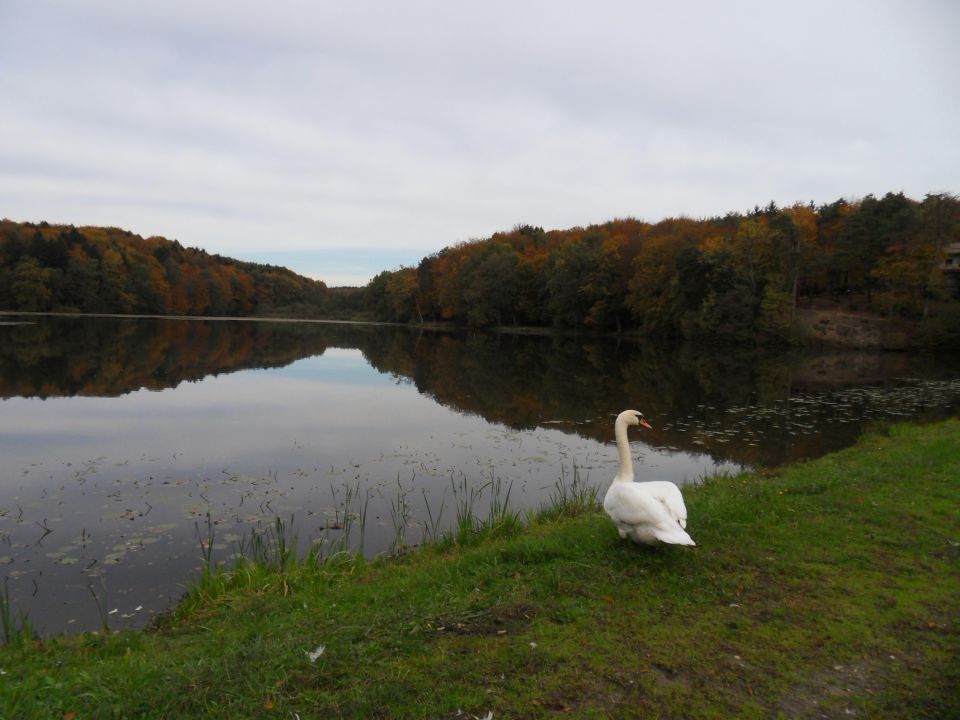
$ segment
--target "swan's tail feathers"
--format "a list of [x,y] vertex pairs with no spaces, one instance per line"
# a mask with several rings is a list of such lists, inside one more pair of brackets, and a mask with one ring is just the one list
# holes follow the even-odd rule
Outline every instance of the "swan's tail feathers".
[[678,526],[665,530],[661,529],[657,529],[655,533],[658,540],[664,543],[682,545],[695,546],[696,544],[687,532]]

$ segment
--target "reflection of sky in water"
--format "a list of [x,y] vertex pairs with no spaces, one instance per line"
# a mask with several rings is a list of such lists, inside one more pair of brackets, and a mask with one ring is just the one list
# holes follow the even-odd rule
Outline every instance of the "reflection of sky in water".
[[[366,499],[368,518],[363,547],[368,553],[388,550],[396,534],[395,511],[401,492],[410,511],[406,542],[419,540],[427,502],[435,516],[443,504],[443,524],[452,522],[455,512],[454,487],[481,487],[496,477],[516,508],[544,503],[561,477],[572,478],[574,466],[581,477],[603,488],[616,471],[615,446],[549,429],[517,431],[448,408],[419,393],[413,384],[371,368],[358,350],[329,349],[322,355],[300,360],[280,369],[238,371],[159,391],[140,390],[119,397],[13,398],[0,403],[0,575],[10,578],[10,593],[17,607],[27,609],[36,627],[43,632],[94,630],[100,622],[91,592],[106,593],[112,627],[145,623],[150,615],[174,603],[199,565],[198,537],[209,513],[215,525],[218,557],[226,557],[249,529],[274,517],[293,518],[304,548],[340,515],[347,493]],[[695,479],[713,467],[708,457],[654,450],[635,441],[638,478]],[[483,516],[490,501],[489,490],[476,503]]]
[[285,377],[315,381],[322,380],[331,380],[339,384],[353,384],[366,385],[375,384],[382,378],[382,374],[370,367],[364,359],[360,350],[345,348],[328,348],[323,355],[299,360],[285,367],[269,371]]

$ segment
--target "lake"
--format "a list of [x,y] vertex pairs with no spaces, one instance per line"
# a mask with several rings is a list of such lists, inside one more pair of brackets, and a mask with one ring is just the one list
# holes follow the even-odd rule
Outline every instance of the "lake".
[[[616,471],[612,416],[629,406],[643,411],[655,429],[631,435],[638,479],[669,479],[683,485],[711,473],[807,459],[852,444],[865,429],[900,419],[936,420],[960,412],[960,362],[957,358],[899,353],[789,353],[584,337],[478,333],[342,323],[20,316],[4,315],[0,321],[0,568],[14,611],[24,611],[41,634],[140,626],[174,605],[200,570],[211,536],[214,562],[228,562],[239,545],[280,518],[297,533],[300,546],[332,551],[343,545],[370,555],[416,545],[427,534],[452,524],[466,498],[481,516],[499,496],[518,508],[535,508],[576,478],[604,490]],[[696,517],[688,525],[696,539]]]

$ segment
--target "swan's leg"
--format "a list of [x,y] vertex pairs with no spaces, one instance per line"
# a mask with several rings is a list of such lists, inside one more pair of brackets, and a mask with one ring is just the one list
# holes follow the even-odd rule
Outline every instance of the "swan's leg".
[[618,528],[618,531],[620,539],[626,539],[628,535],[628,533],[622,529]]

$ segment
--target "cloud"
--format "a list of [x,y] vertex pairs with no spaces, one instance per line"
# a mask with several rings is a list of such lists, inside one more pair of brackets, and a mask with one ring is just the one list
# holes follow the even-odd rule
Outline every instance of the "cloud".
[[765,3],[551,2],[279,2],[269,5],[220,1],[62,4],[46,0],[6,0],[0,7],[0,22],[8,31],[0,52],[0,193],[7,201],[2,213],[17,219],[119,225],[146,235],[161,234],[228,255],[363,250],[425,255],[445,245],[528,222],[552,228],[599,222],[618,216],[712,215],[765,203],[833,199],[902,189],[916,197],[930,190],[958,190],[960,102],[950,74],[960,65],[960,50],[949,33],[960,24],[959,7],[950,2],[811,2],[788,6]]

